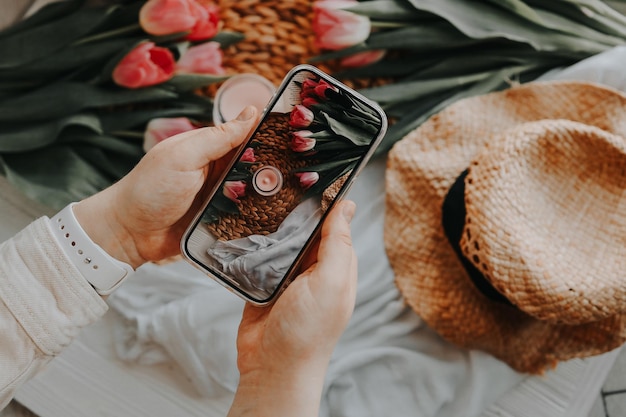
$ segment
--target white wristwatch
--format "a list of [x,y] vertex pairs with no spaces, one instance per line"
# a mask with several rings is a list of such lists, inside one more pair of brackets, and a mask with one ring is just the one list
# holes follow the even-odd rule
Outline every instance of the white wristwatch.
[[76,219],[72,208],[77,203],[72,203],[55,215],[51,220],[53,232],[60,244],[83,276],[100,295],[107,295],[114,291],[126,278],[134,272],[131,266],[114,258],[107,253],[88,236]]

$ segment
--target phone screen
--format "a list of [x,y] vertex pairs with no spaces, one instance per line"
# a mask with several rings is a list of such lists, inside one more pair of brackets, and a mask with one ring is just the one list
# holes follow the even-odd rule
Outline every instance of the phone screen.
[[245,299],[258,304],[265,304],[273,300],[283,286],[288,283],[330,208],[346,191],[383,136],[386,129],[386,117],[378,106],[312,66],[303,65],[293,69],[284,80],[264,114],[260,123],[214,190],[207,204],[186,233],[182,243],[183,253],[190,261]]

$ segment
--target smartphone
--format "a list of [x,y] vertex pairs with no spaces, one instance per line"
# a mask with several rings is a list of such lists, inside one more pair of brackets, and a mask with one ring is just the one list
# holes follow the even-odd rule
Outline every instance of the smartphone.
[[204,206],[186,231],[181,242],[182,253],[187,260],[246,301],[259,305],[272,303],[300,271],[305,254],[316,240],[327,212],[344,196],[386,132],[387,118],[378,105],[311,65],[298,65],[288,73],[262,114],[259,123],[217,183]]

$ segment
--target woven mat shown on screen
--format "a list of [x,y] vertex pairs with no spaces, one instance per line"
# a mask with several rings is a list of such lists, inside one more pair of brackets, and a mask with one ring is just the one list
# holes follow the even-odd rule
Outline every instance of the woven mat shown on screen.
[[256,161],[251,168],[252,172],[264,165],[271,165],[279,169],[283,176],[283,186],[277,194],[270,196],[262,196],[256,193],[250,184],[247,184],[246,194],[237,205],[241,214],[220,214],[219,220],[213,223],[207,224],[209,231],[221,240],[228,240],[245,237],[255,234],[265,235],[275,232],[287,215],[300,203],[305,191],[300,185],[298,178],[293,174],[293,170],[317,162],[313,160],[300,160],[289,147],[291,139],[291,129],[288,124],[289,113],[271,113],[267,118],[256,137],[260,144],[254,148]]

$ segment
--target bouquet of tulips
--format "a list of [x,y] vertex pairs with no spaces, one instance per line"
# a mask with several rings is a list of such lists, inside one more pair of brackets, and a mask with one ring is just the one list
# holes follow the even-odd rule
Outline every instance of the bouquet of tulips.
[[243,38],[239,33],[220,31],[219,9],[215,4],[193,0],[136,0],[105,6],[92,7],[81,0],[69,0],[50,4],[28,18],[0,33],[0,49],[3,57],[0,61],[0,168],[7,179],[31,197],[53,208],[58,208],[99,191],[126,174],[149,148],[166,137],[202,126],[211,121],[212,100],[194,92],[199,88],[226,79],[222,63],[222,48]]
[[349,172],[356,166],[357,162],[366,152],[372,140],[376,137],[380,124],[380,117],[369,108],[342,91],[322,80],[308,79],[301,84],[300,97],[302,103],[295,106],[290,113],[289,124],[294,129],[290,146],[293,151],[301,157],[315,162],[296,170],[295,174],[299,179],[301,186],[307,189],[305,197],[320,194],[333,183]]
[[254,149],[259,143],[252,142],[244,151],[242,155],[235,165],[228,174],[222,186],[216,193],[210,204],[203,213],[202,220],[205,223],[212,223],[219,220],[220,213],[227,213],[236,214],[241,213],[237,204],[241,202],[240,198],[245,197],[249,183],[253,175],[251,169],[253,164],[256,160]]
[[380,103],[393,122],[378,152],[387,151],[395,142],[435,113],[458,99],[505,88],[514,83],[530,81],[548,70],[570,65],[582,59],[626,42],[626,17],[600,0],[561,0],[555,1],[519,0],[494,1],[490,0],[465,1],[461,0],[317,0],[314,4],[314,28],[317,45],[325,52],[312,61],[336,61],[342,69],[334,75],[346,79],[377,77],[390,78],[394,82],[361,90],[363,94]]

